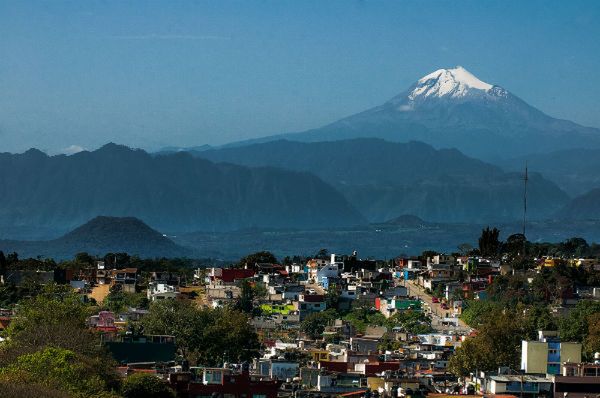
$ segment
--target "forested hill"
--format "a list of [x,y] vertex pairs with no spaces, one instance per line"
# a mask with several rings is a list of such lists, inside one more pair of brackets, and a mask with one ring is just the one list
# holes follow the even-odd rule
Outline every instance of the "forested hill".
[[101,256],[107,253],[113,253],[124,252],[144,258],[165,257],[193,257],[193,250],[177,245],[167,237],[150,227],[140,220],[132,217],[108,217],[103,216],[95,218],[57,239],[46,241],[0,241],[0,250],[7,252],[16,252],[23,258],[30,257],[35,258],[39,256],[48,258],[61,259],[72,258],[76,253],[84,252]]

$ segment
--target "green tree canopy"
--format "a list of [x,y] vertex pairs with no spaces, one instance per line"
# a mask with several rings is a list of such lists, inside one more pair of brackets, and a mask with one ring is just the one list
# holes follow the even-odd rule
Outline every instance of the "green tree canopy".
[[27,351],[32,352],[48,346],[70,350],[79,354],[88,355],[95,355],[99,353],[97,336],[88,330],[86,322],[90,312],[89,307],[83,303],[80,296],[76,294],[68,286],[50,285],[45,287],[41,293],[34,297],[25,300],[20,303],[16,316],[8,328],[7,332],[11,346],[16,346]]
[[329,309],[325,311],[312,313],[307,315],[305,319],[301,322],[300,329],[303,333],[307,334],[311,338],[316,339],[322,336],[326,326],[336,319],[337,315],[336,310]]
[[587,320],[588,326],[587,335],[584,340],[583,344],[584,354],[587,359],[591,361],[595,354],[593,353],[600,352],[600,312],[596,312],[588,316]]
[[499,237],[500,231],[496,228],[491,229],[488,227],[483,229],[480,237],[478,241],[479,247],[480,252],[482,256],[489,257],[493,257],[497,256],[499,251],[500,245]]
[[403,331],[414,335],[430,333],[433,329],[431,325],[431,318],[422,312],[420,311],[415,311],[410,310],[406,311],[401,311],[396,313],[387,319],[386,323],[389,328],[399,327]]
[[575,308],[571,310],[567,316],[560,319],[559,326],[560,337],[562,341],[569,341],[584,342],[590,327],[589,321],[596,319],[593,315],[600,313],[600,302],[589,300],[582,300],[577,303]]
[[108,392],[109,388],[103,374],[97,371],[100,359],[81,356],[72,351],[58,348],[47,347],[39,351],[19,356],[14,362],[0,370],[0,380],[10,383],[19,384],[39,383],[51,389],[68,392],[78,397],[104,397],[113,396]]
[[190,358],[194,362],[210,366],[218,365],[225,361],[243,361],[250,360],[258,355],[259,343],[258,338],[245,313],[229,308],[205,309],[197,308],[193,303],[177,300],[163,300],[152,303],[149,313],[141,321],[147,334],[157,334],[174,335],[179,349],[184,357]]
[[154,375],[139,373],[134,373],[134,374],[126,378],[123,383],[121,391],[124,398],[174,398],[175,396],[174,391],[163,381]]
[[486,316],[477,331],[477,335],[466,339],[450,359],[448,367],[451,372],[458,376],[465,376],[477,370],[489,371],[498,369],[498,367],[507,366],[513,369],[517,369],[520,361],[520,345],[522,340],[530,337],[531,331],[528,327],[528,322],[522,318],[522,311],[498,310]]
[[[85,367],[90,376],[102,380],[104,388],[111,391],[118,383],[118,377],[115,372],[115,363],[104,348],[99,343],[99,338],[86,326],[86,319],[89,314],[88,307],[82,302],[81,297],[67,287],[48,284],[39,294],[20,303],[16,316],[7,331],[8,342],[0,348],[0,368],[12,369],[10,375],[20,374],[16,371],[23,368],[32,374],[43,369],[33,367],[35,363],[46,363],[53,354],[65,364],[71,361]],[[30,382],[39,382],[37,375]],[[44,365],[49,372],[51,365]],[[51,349],[59,351],[47,351]]]
[[239,260],[238,265],[240,267],[247,265],[250,267],[254,266],[257,263],[270,263],[272,264],[277,263],[277,259],[271,252],[267,251],[260,251],[248,255],[244,257]]

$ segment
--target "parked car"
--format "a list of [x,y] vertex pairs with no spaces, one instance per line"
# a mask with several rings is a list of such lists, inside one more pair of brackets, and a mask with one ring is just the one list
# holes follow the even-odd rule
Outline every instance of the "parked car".
[[439,303],[440,301],[437,297],[433,297],[432,300],[433,303]]

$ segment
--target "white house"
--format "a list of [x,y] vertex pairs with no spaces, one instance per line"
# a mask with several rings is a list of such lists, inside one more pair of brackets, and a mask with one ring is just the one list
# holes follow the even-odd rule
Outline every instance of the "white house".
[[148,285],[147,296],[149,300],[153,301],[157,300],[170,299],[175,299],[180,293],[175,286],[168,285],[164,283],[153,282]]

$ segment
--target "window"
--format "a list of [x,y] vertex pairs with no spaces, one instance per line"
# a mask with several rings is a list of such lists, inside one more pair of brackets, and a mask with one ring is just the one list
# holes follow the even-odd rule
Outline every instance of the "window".
[[596,371],[598,370],[596,369],[591,367],[588,367],[584,368],[584,376],[597,376]]

